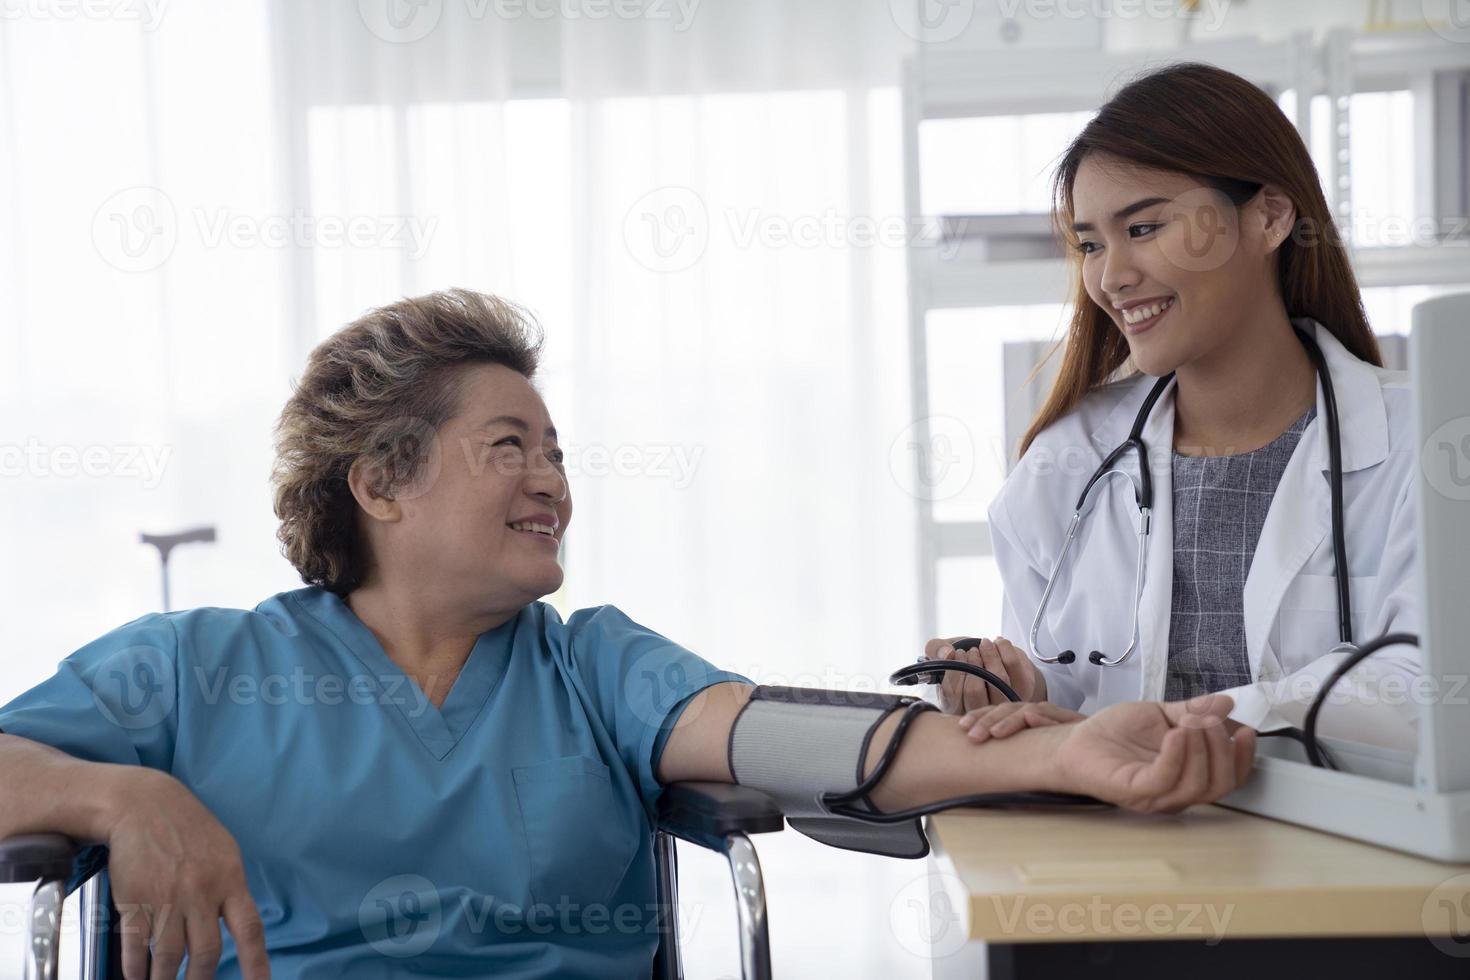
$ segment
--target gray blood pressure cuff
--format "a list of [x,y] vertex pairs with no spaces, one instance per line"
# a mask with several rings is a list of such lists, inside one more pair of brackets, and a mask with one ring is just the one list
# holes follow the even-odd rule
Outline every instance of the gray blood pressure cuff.
[[[874,731],[893,711],[933,709],[917,699],[888,694],[758,685],[732,725],[729,744],[729,765],[736,782],[766,792],[780,805],[791,827],[818,841],[831,846],[903,858],[919,858],[928,854],[929,846],[918,818],[899,823],[873,823],[856,816],[834,814],[822,797],[852,792],[863,782],[863,766]],[[878,813],[864,795],[846,805],[856,810]]]

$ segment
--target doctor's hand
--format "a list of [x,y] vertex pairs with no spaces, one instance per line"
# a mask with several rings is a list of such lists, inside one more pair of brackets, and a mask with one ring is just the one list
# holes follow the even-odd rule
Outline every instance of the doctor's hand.
[[[988,740],[1008,737],[1028,728],[1042,728],[1085,720],[1088,715],[1044,701],[1040,702],[1005,702],[968,711],[958,719],[958,726],[966,733],[969,740],[977,744]],[[1176,728],[1184,716],[1205,711],[1209,701],[1208,697],[1161,703],[1165,715]],[[1243,725],[1226,717],[1224,723],[1227,733],[1233,736]]]
[[249,980],[266,980],[270,975],[262,923],[248,889],[239,847],[230,833],[183,783],[167,773],[142,767],[128,767],[119,776],[110,795],[116,818],[107,840],[114,901],[122,915],[122,967],[126,980],[162,980],[177,977],[183,957],[188,954],[187,980],[212,979],[222,950],[221,917],[235,940],[242,975]]
[[[964,661],[984,668],[1000,677],[1026,702],[1046,701],[1047,693],[1045,677],[1025,653],[1005,638],[997,636],[994,640],[982,639],[980,647],[958,652],[953,645],[960,637],[929,640],[925,647],[925,656],[930,659],[950,659]],[[946,713],[957,714],[993,705],[1008,703],[1006,698],[982,679],[959,671],[945,671],[939,693],[940,708]]]
[[958,725],[976,745],[991,738],[1004,738],[1028,728],[1040,728],[1083,721],[1087,715],[1057,705],[1049,701],[1027,702],[1007,702],[971,710],[958,719]]
[[1190,700],[1186,711],[1171,712],[1158,702],[1127,702],[1113,705],[1066,729],[1054,756],[1060,785],[1067,791],[1087,794],[1138,812],[1174,813],[1191,805],[1215,801],[1243,784],[1250,773],[1255,749],[1255,731],[1241,727],[1232,739],[1224,722],[1234,703],[1227,695],[1211,694]]

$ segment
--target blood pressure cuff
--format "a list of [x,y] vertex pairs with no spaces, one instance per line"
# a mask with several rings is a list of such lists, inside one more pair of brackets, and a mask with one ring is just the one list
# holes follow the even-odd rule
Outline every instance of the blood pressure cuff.
[[[914,698],[887,694],[759,685],[732,725],[729,743],[729,765],[736,782],[765,792],[779,804],[792,828],[826,845],[895,857],[918,858],[928,855],[929,847],[920,820],[883,824],[832,813],[822,796],[852,792],[863,780],[863,765],[874,732],[889,714],[923,703]],[[865,795],[848,804],[851,808],[878,813]]]

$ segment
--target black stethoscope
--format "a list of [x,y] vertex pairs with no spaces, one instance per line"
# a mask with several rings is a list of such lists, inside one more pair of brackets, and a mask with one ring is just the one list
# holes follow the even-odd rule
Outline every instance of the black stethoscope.
[[[1139,409],[1128,438],[1111,451],[1088,480],[1077,501],[1062,548],[1052,568],[1029,631],[1029,653],[1043,664],[1072,664],[1077,656],[1071,648],[1049,657],[1038,649],[1038,635],[1043,615],[1079,527],[1092,501],[1092,490],[1106,477],[1128,475],[1113,468],[1130,450],[1137,453],[1140,470],[1135,496],[1140,514],[1135,581],[1135,599],[1127,649],[1115,659],[1107,659],[1100,650],[1093,650],[1088,658],[1093,665],[1114,667],[1128,660],[1138,645],[1138,625],[1153,504],[1153,491],[1147,446],[1141,436],[1150,414],[1173,376],[1173,372],[1158,379]],[[1321,381],[1329,446],[1332,529],[1340,640],[1343,645],[1352,645],[1350,582],[1347,569],[1343,509],[1343,476],[1339,420],[1332,377],[1320,348],[1308,333],[1294,327]]]

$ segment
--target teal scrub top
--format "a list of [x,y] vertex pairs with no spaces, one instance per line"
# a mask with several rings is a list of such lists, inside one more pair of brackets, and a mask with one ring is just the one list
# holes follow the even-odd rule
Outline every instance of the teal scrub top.
[[[531,603],[506,623],[481,635],[439,710],[389,657],[374,635],[338,596],[316,587],[276,594],[251,611],[215,608],[146,615],[92,642],[63,661],[54,676],[0,709],[0,730],[47,744],[88,761],[142,765],[169,772],[188,786],[236,839],[262,921],[274,978],[394,977],[646,978],[658,940],[652,830],[660,786],[654,775],[664,740],[690,697],[710,684],[747,679],[721,670],[608,606],[577,611],[565,622],[545,603]],[[224,947],[218,977],[239,977],[234,945],[222,921]]]

